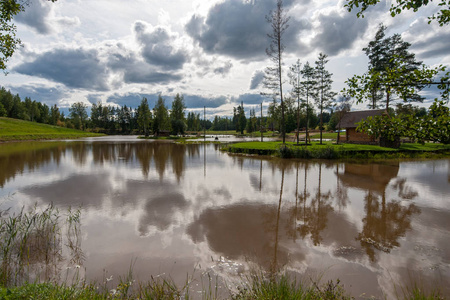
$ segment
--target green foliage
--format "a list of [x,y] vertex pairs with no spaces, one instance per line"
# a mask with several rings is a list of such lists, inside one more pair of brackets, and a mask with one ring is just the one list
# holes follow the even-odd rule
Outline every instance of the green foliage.
[[314,282],[310,285],[298,281],[286,275],[278,275],[266,276],[258,274],[253,274],[247,280],[249,283],[238,288],[238,293],[232,295],[232,299],[236,300],[265,299],[325,299],[329,300],[348,299],[352,299],[344,289],[339,280],[335,283],[330,281],[322,285],[316,282]]
[[[369,59],[369,71],[362,75],[356,75],[346,81],[348,87],[342,91],[345,95],[356,98],[358,104],[369,100],[369,107],[373,109],[380,107],[379,101],[385,97],[386,108],[389,108],[390,102],[395,101],[394,96],[405,102],[417,101],[422,102],[424,98],[418,94],[424,87],[434,82],[434,77],[440,72],[444,71],[445,67],[441,66],[433,68],[428,67],[415,60],[415,54],[408,51],[411,44],[404,42],[399,34],[395,34],[389,37],[385,37],[386,26],[380,25],[374,40],[370,42],[367,47],[363,48]],[[445,81],[449,79],[444,77],[440,80]]]
[[160,131],[165,130],[170,130],[169,113],[167,108],[165,105],[165,101],[160,94],[153,110],[154,119],[153,124],[153,132],[158,135]]
[[341,159],[343,158],[350,159],[354,158],[359,159],[374,159],[418,157],[423,157],[427,158],[435,156],[444,157],[448,156],[450,149],[449,145],[437,144],[426,144],[422,145],[409,143],[400,145],[398,149],[377,146],[375,145],[345,144],[340,145],[329,143],[324,145],[314,144],[307,146],[302,145],[298,146],[291,143],[286,143],[284,148],[280,142],[246,142],[242,143],[238,143],[227,146],[224,150],[233,153],[237,153],[261,155],[273,155],[285,158],[323,159]]
[[417,116],[409,114],[400,114],[396,116],[389,116],[385,115],[381,116],[370,117],[360,122],[358,126],[357,130],[376,137],[383,137],[389,141],[393,141],[399,137],[408,137],[423,144],[427,141],[431,141],[446,144],[450,144],[450,110],[443,101],[436,100],[431,106],[428,114],[424,116]]
[[150,111],[148,103],[147,98],[144,97],[141,102],[137,110],[137,121],[140,131],[147,137],[149,136],[150,132],[152,115],[151,111]]
[[[405,10],[412,10],[416,12],[422,7],[428,5],[431,1],[426,0],[424,1],[408,0],[410,1],[402,0],[391,1],[390,13],[393,18],[400,13]],[[440,0],[440,3],[437,5],[441,7],[439,12],[429,17],[429,24],[435,19],[441,27],[450,23],[450,1],[446,0]],[[382,0],[346,0],[347,3],[345,5],[349,12],[358,7],[357,17],[364,17],[364,12],[371,6],[378,4]]]
[[1,102],[0,103],[0,117],[5,117],[6,115],[6,110]]
[[88,117],[87,110],[87,105],[82,102],[77,102],[72,104],[72,105],[69,109],[70,115],[73,120],[75,124],[75,128],[78,129],[85,130],[86,128],[86,121]]
[[172,108],[170,113],[170,117],[172,132],[172,134],[176,135],[180,134],[184,134],[186,128],[185,115],[186,106],[185,105],[183,96],[181,96],[177,94],[174,99],[172,103]]

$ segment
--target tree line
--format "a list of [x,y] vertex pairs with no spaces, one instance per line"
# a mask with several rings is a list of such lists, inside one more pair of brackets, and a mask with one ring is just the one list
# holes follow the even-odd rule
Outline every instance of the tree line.
[[67,116],[62,112],[56,104],[51,106],[26,97],[23,101],[18,94],[14,94],[2,87],[0,91],[0,116],[76,129],[111,134],[142,134],[147,136],[151,134],[157,135],[166,132],[174,135],[183,134],[187,131],[197,132],[206,129],[211,129],[213,122],[200,117],[200,113],[188,112],[186,117],[186,108],[183,96],[177,94],[174,99],[170,110],[166,105],[164,99],[160,94],[154,107],[150,109],[147,98],[143,98],[139,106],[135,108],[125,106],[117,106],[105,105],[100,102],[91,105],[89,116],[87,104],[80,102],[72,103]]

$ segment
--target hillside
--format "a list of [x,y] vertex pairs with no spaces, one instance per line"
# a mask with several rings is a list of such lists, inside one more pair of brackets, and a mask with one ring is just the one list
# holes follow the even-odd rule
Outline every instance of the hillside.
[[10,141],[31,140],[67,139],[94,136],[101,136],[97,134],[82,131],[55,126],[26,121],[15,119],[0,117],[0,142]]

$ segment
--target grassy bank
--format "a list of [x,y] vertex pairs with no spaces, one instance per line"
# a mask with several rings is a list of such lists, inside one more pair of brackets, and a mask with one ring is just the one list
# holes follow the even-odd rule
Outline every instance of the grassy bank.
[[[254,275],[244,279],[237,292],[229,292],[221,296],[213,286],[206,288],[199,292],[189,291],[189,282],[179,288],[171,279],[153,279],[145,283],[127,279],[121,281],[115,289],[106,289],[93,283],[82,283],[70,285],[50,283],[51,282],[30,284],[8,288],[0,287],[0,299],[4,300],[23,299],[41,299],[50,300],[71,299],[75,300],[106,299],[204,299],[212,300],[219,299],[246,300],[255,300],[259,299],[268,300],[289,299],[302,300],[340,300],[355,299],[347,293],[339,281],[330,281],[321,285],[314,283],[307,285],[296,280],[286,275],[282,275],[275,277],[266,278],[259,275]],[[437,300],[444,299],[438,291],[426,292],[417,287],[412,289],[402,289],[396,297],[397,300],[403,299]]]
[[398,149],[382,147],[373,145],[341,144],[325,143],[321,145],[317,143],[313,143],[307,146],[303,144],[297,145],[291,142],[286,143],[284,148],[281,142],[246,142],[228,145],[222,149],[231,153],[262,155],[269,155],[284,158],[300,158],[331,159],[354,158],[373,159],[384,158],[427,158],[450,157],[450,145],[436,144],[429,143],[424,145],[416,144],[403,144]]
[[103,134],[97,134],[55,126],[33,122],[1,117],[0,120],[0,142],[11,141],[38,140],[63,139],[68,139],[85,137],[96,136],[100,136]]

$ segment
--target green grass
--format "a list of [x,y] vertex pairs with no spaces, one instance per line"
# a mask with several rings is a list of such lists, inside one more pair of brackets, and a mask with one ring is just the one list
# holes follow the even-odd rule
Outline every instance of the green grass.
[[425,158],[435,156],[448,156],[450,151],[450,145],[436,144],[429,143],[424,145],[416,144],[402,144],[399,149],[389,148],[372,145],[346,144],[335,144],[331,142],[325,142],[321,145],[317,142],[307,146],[301,143],[298,147],[294,142],[287,142],[283,149],[281,142],[244,142],[226,146],[224,150],[233,153],[268,155],[278,156],[284,158],[323,158],[327,159],[348,158],[368,158],[372,159],[383,158],[408,158],[421,157]]
[[34,140],[64,139],[94,136],[101,136],[101,134],[97,134],[71,129],[39,123],[1,117],[0,120],[0,141],[11,141]]

